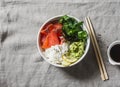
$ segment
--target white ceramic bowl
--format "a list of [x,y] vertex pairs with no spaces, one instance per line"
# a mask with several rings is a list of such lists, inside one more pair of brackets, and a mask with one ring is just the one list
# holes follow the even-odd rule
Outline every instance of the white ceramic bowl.
[[[49,63],[57,67],[66,67],[66,66],[60,65],[59,64],[55,64],[49,61],[48,60],[43,54],[43,51],[41,47],[40,46],[40,32],[43,27],[48,23],[50,23],[50,22],[59,20],[60,17],[64,15],[57,15],[59,16],[55,16],[49,19],[43,24],[39,30],[37,37],[37,46],[40,54],[43,58],[45,60]],[[81,61],[83,60],[83,57],[84,59],[89,49],[90,45],[90,39],[88,31],[86,27],[84,26],[86,25],[83,25],[83,29],[87,32],[88,36],[87,40],[84,54],[81,56],[81,58],[74,63],[69,66],[67,66],[68,68],[69,67],[75,65]],[[67,16],[72,17],[78,21],[81,21],[77,18],[69,15]]]
[[112,42],[108,48],[107,51],[108,59],[110,63],[110,64],[115,65],[120,65],[120,62],[117,62],[112,59],[110,55],[110,52],[111,48],[117,44],[120,44],[120,40],[119,40]]

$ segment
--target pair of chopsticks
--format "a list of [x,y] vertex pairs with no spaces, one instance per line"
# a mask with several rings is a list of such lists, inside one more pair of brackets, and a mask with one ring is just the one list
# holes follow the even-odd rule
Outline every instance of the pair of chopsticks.
[[108,75],[103,61],[100,50],[96,37],[95,32],[92,25],[91,21],[89,17],[85,18],[85,19],[89,33],[91,40],[93,44],[93,46],[97,60],[100,71],[101,75],[101,79],[103,80],[107,80],[108,79]]

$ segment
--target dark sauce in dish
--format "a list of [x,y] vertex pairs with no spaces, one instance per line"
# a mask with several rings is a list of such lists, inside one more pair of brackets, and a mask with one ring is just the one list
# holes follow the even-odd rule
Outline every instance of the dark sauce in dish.
[[112,59],[116,62],[120,62],[120,44],[117,44],[113,46],[110,51],[110,55]]

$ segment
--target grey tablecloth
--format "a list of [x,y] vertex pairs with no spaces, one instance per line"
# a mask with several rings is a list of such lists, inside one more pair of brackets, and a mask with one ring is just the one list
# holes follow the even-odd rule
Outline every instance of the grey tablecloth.
[[[102,1],[88,0],[36,0],[1,0],[0,3],[0,87],[120,87],[120,67],[118,66],[113,66],[109,64],[106,52],[108,47],[110,43],[116,40],[120,40],[120,2],[117,1],[119,0],[106,0]],[[101,50],[104,60],[109,76],[109,80],[105,82],[101,80],[100,75],[100,74],[97,63],[92,46],[91,47],[85,59],[77,65],[73,67],[64,69],[60,68],[57,68],[49,64],[41,58],[41,57],[37,49],[37,47],[36,40],[38,31],[41,25],[49,18],[61,14],[67,14],[72,15],[82,20],[87,16],[90,16],[97,34],[97,38],[99,42]]]

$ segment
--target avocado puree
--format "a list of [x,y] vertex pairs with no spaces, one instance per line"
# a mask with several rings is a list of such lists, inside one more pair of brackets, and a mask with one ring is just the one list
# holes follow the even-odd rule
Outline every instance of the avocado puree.
[[80,42],[74,42],[71,44],[70,44],[68,52],[67,52],[62,56],[63,62],[62,60],[62,65],[67,66],[68,66],[73,63],[77,61],[84,53],[84,49],[85,45],[83,41],[78,41]]

